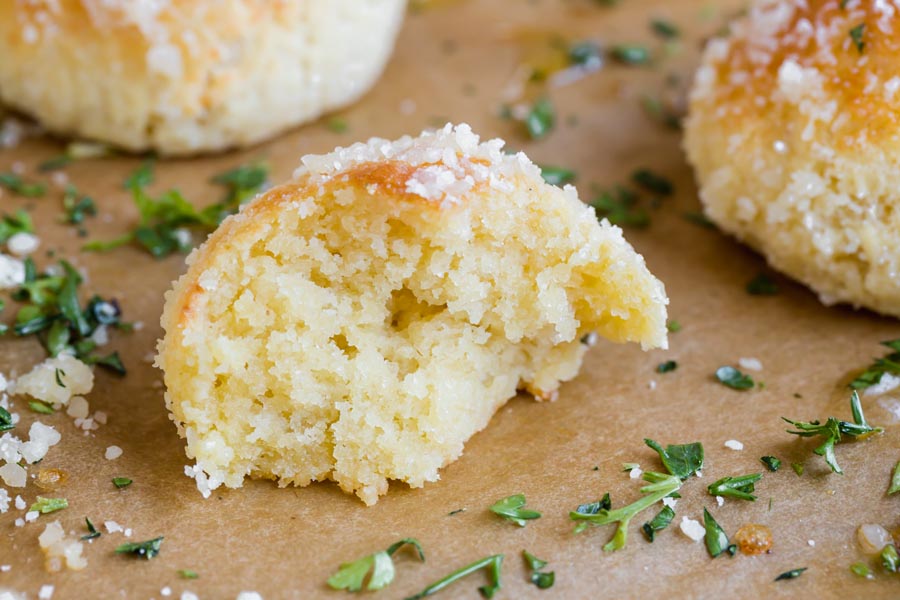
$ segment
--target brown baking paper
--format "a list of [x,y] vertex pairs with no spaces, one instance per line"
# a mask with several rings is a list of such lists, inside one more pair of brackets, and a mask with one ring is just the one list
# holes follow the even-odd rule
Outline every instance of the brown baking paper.
[[[182,255],[159,261],[129,246],[107,254],[81,254],[75,228],[60,224],[61,191],[28,201],[6,191],[0,199],[2,212],[24,207],[32,212],[42,243],[38,265],[49,265],[48,249],[90,272],[82,291],[120,299],[126,319],[145,324],[132,334],[113,332],[110,348],[119,351],[130,372],[123,379],[99,370],[90,405],[109,414],[108,423],[86,436],[63,414],[35,415],[17,398],[21,436],[37,415],[64,435],[39,466],[65,469],[71,477],[61,491],[46,495],[30,482],[21,493],[29,506],[37,495],[66,496],[70,507],[17,529],[15,508],[0,517],[0,565],[0,585],[36,597],[42,584],[52,584],[57,598],[161,598],[166,586],[175,599],[188,590],[204,598],[235,598],[240,591],[256,591],[266,598],[343,598],[324,583],[338,566],[410,536],[423,542],[427,563],[404,551],[397,555],[395,583],[368,598],[402,598],[477,558],[504,553],[501,598],[772,597],[897,597],[900,581],[876,567],[874,581],[857,578],[847,568],[862,557],[854,539],[857,525],[869,522],[896,527],[900,497],[886,496],[892,468],[900,456],[900,435],[889,399],[863,396],[869,422],[887,427],[883,435],[836,448],[844,476],[830,473],[822,458],[811,454],[816,444],[787,434],[781,418],[850,418],[847,381],[881,351],[878,341],[900,337],[900,323],[863,311],[824,307],[807,289],[776,276],[781,292],[773,297],[749,296],[743,286],[765,267],[762,259],[721,234],[689,223],[681,214],[698,209],[696,190],[679,146],[681,136],[651,120],[641,108],[641,97],[660,94],[669,75],[689,79],[703,37],[717,30],[739,2],[710,5],[705,1],[627,1],[612,9],[588,0],[526,2],[470,0],[410,13],[385,76],[364,100],[342,114],[350,128],[340,135],[315,122],[259,147],[209,158],[157,162],[155,192],[174,186],[200,206],[219,200],[223,191],[207,182],[213,174],[261,157],[272,165],[272,181],[286,180],[304,153],[321,152],[375,135],[391,138],[449,121],[470,123],[483,137],[500,136],[541,163],[574,168],[582,198],[591,199],[591,184],[625,183],[633,168],[648,167],[674,181],[678,192],[651,213],[652,225],[626,234],[667,287],[671,314],[684,328],[670,337],[670,350],[644,353],[636,346],[601,343],[589,353],[580,376],[563,386],[557,401],[540,403],[523,396],[512,399],[467,445],[463,457],[442,470],[440,481],[415,490],[398,483],[371,509],[330,482],[282,490],[269,481],[248,481],[241,490],[218,489],[205,501],[182,471],[189,462],[164,406],[161,374],[148,363],[158,337],[163,294],[184,268]],[[653,68],[609,65],[572,85],[546,90],[558,110],[557,128],[543,141],[529,142],[519,123],[498,117],[505,89],[524,52],[518,41],[521,32],[560,33],[568,40],[647,43],[661,57]],[[702,441],[707,452],[703,477],[686,481],[673,524],[649,544],[639,531],[658,506],[634,518],[625,550],[603,553],[613,525],[574,535],[567,512],[610,491],[615,508],[639,498],[638,483],[621,470],[623,462],[638,462],[644,470],[662,470],[657,456],[642,443],[646,436],[664,444]],[[79,161],[64,169],[71,181],[97,201],[101,215],[87,221],[88,239],[110,239],[132,228],[138,216],[121,182],[140,162],[135,157]],[[710,559],[703,545],[686,538],[676,526],[683,515],[700,520],[706,506],[729,535],[746,523],[766,524],[775,534],[771,554]],[[68,531],[84,534],[88,516],[104,534],[85,546],[87,569],[48,574],[36,539],[47,523],[58,519]],[[739,393],[713,381],[715,368],[743,357],[760,359],[764,388]],[[763,472],[756,503],[728,499],[720,509],[705,487],[722,476]],[[63,144],[51,139],[34,139],[0,153],[0,173],[21,162],[31,178],[38,163],[62,152]],[[36,339],[0,338],[0,371],[22,373],[44,357]],[[487,511],[496,500],[521,492],[543,517],[521,528]],[[544,592],[529,583],[522,549],[548,561],[557,583]],[[165,536],[160,555],[150,561],[113,554],[117,544]],[[649,29],[649,19],[666,16],[685,33],[668,51]],[[487,579],[479,572],[438,596],[474,598]],[[767,473],[758,458],[774,454],[784,462],[778,473]],[[109,519],[134,530],[130,539],[101,527]],[[808,566],[799,579],[773,582],[778,573]],[[655,365],[670,358],[680,365],[673,373],[656,374]],[[103,457],[107,446],[119,445],[125,453],[113,462]],[[110,481],[117,475],[134,479],[129,489],[117,490]],[[200,578],[183,580],[177,570],[193,569]],[[745,444],[741,452],[723,446],[731,438]],[[806,465],[800,478],[788,466],[794,461]]]

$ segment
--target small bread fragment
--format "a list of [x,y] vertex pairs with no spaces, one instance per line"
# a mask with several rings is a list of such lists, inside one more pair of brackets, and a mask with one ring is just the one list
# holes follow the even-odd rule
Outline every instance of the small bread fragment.
[[6,0],[0,2],[0,101],[39,120],[51,132],[87,137],[134,151],[155,150],[158,154],[183,155],[252,144],[357,100],[376,81],[388,59],[405,12],[404,0]]
[[618,342],[637,341],[645,348],[666,346],[666,297],[664,289],[615,226],[597,221],[593,210],[579,201],[575,189],[549,186],[524,154],[504,155],[500,139],[481,143],[466,124],[391,142],[378,138],[321,156],[305,156],[292,181],[268,191],[225,222],[188,260],[189,269],[167,296],[157,363],[165,372],[167,406],[197,465],[193,472],[206,491],[220,485],[239,487],[246,475],[276,479],[283,485],[332,480],[370,505],[387,492],[389,480],[402,480],[414,488],[438,479],[438,469],[459,457],[468,438],[486,426],[494,412],[522,388],[541,398],[553,398],[560,383],[576,376],[587,346],[579,340],[592,331]]
[[895,4],[868,0],[756,0],[725,37],[708,43],[692,90],[684,147],[695,169],[706,214],[723,229],[763,253],[772,266],[810,286],[826,304],[843,302],[900,317],[900,172],[896,169],[900,158],[900,10]]

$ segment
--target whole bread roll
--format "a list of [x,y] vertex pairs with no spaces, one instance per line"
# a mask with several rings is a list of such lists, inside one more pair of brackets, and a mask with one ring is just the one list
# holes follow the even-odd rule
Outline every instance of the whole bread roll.
[[323,156],[305,156],[292,181],[267,191],[229,219],[188,259],[189,268],[166,298],[157,363],[165,372],[166,402],[196,464],[190,471],[205,494],[219,485],[238,487],[246,475],[276,479],[281,486],[329,479],[373,505],[393,478],[417,487],[438,478],[438,470],[461,454],[465,440],[486,426],[494,412],[521,389],[551,400],[560,384],[577,374],[592,331],[618,342],[637,341],[647,348],[666,346],[666,295],[663,287],[624,238],[620,229],[598,219],[570,185],[563,189],[544,183],[538,168],[522,154],[504,155],[500,139],[483,143],[464,125],[391,141],[376,138]]
[[706,213],[719,226],[763,253],[774,267],[810,286],[826,304],[843,302],[900,317],[900,109],[900,6],[878,0],[758,0],[731,27],[728,36],[709,42],[695,80],[686,127],[685,148],[696,172]]
[[405,11],[405,0],[3,0],[0,4],[0,101],[34,117],[51,131],[104,141],[132,151],[152,150],[165,155],[190,154],[252,144],[356,100],[376,81],[388,58]]

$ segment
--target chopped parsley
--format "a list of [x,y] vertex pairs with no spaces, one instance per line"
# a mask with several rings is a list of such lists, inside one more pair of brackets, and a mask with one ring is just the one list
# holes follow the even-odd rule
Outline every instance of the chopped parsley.
[[334,589],[342,589],[353,592],[361,590],[368,576],[367,590],[378,590],[384,588],[392,582],[395,576],[395,570],[392,557],[403,546],[409,545],[415,549],[420,559],[424,562],[425,558],[421,544],[413,538],[405,538],[389,546],[387,549],[366,556],[358,560],[340,565],[339,570],[327,580],[327,584]]
[[759,459],[768,469],[769,471],[774,472],[778,471],[782,463],[782,461],[776,457],[772,456],[764,456]]
[[713,230],[717,228],[715,224],[703,213],[699,211],[687,211],[682,214],[684,219],[693,224],[708,229]]
[[[900,492],[900,460],[898,462],[894,469],[891,480],[891,483],[887,493],[890,495]],[[0,431],[4,430],[3,429],[3,416],[0,412]]]
[[877,359],[862,373],[853,380],[849,385],[853,389],[859,390],[878,384],[885,373],[900,374],[900,338],[892,340],[884,341],[880,344],[892,350],[886,356]]
[[[681,488],[682,482],[677,476],[651,472],[646,472],[642,475],[644,480],[651,483],[639,489],[645,495],[633,503],[615,510],[602,508],[594,514],[586,514],[576,511],[569,512],[570,519],[580,522],[585,522],[598,526],[615,523],[619,524],[612,539],[603,547],[603,551],[614,551],[624,547],[627,540],[627,527],[634,516]],[[576,528],[576,533],[582,530],[582,528]]]
[[[36,335],[49,356],[56,356],[63,352],[69,352],[88,364],[96,364],[124,375],[125,369],[116,353],[106,356],[94,354],[97,345],[92,336],[102,324],[125,330],[128,326],[120,321],[121,311],[116,301],[108,301],[94,295],[83,310],[78,297],[78,288],[82,282],[82,277],[68,262],[62,261],[57,271],[38,274],[31,258],[25,260],[25,282],[13,294],[13,298],[23,304],[17,314],[13,330],[16,336]],[[62,378],[65,373],[56,373],[57,383],[64,387]]]
[[153,558],[159,554],[161,545],[164,539],[162,536],[153,539],[141,542],[125,543],[115,548],[115,553],[120,554],[132,554],[139,557],[142,557],[148,560]]
[[6,243],[13,235],[20,233],[34,233],[35,231],[32,219],[28,213],[23,209],[19,209],[13,215],[5,214],[0,219],[0,244]]
[[130,478],[124,477],[116,477],[112,479],[112,482],[117,489],[122,489],[126,488],[134,482]]
[[227,193],[223,200],[199,211],[175,189],[167,191],[154,198],[147,193],[145,188],[152,180],[152,163],[145,163],[125,181],[139,213],[139,223],[133,231],[111,240],[89,242],[82,247],[87,251],[108,251],[130,243],[135,243],[156,258],[165,257],[175,252],[185,252],[193,246],[190,228],[198,228],[207,232],[215,229],[224,218],[237,211],[240,205],[250,199],[266,182],[268,171],[265,166],[258,164],[242,166],[216,176],[211,181],[226,187]]
[[101,536],[101,533],[96,529],[94,525],[89,518],[85,517],[86,526],[89,533],[79,538],[84,541],[97,538]]
[[727,476],[719,480],[708,486],[708,491],[709,495],[727,497],[751,501],[755,501],[758,498],[751,493],[754,491],[754,486],[763,476],[759,473],[735,477]]
[[638,195],[633,191],[621,186],[617,186],[611,190],[603,191],[589,203],[594,209],[599,218],[607,218],[611,224],[618,225],[631,226],[640,228],[647,227],[651,221],[649,215],[643,207],[638,206]]
[[865,49],[866,44],[864,40],[864,36],[866,27],[865,23],[861,23],[849,30],[849,35],[859,54],[863,54]]
[[704,539],[706,547],[711,557],[715,558],[726,552],[733,556],[736,554],[737,546],[733,544],[729,544],[728,536],[706,508],[704,508],[704,522],[705,534]]
[[668,179],[653,172],[647,169],[639,169],[633,173],[631,178],[634,183],[640,187],[648,191],[661,196],[669,196],[673,194],[674,190],[674,186]]
[[540,166],[542,179],[549,184],[560,186],[575,181],[576,173],[572,170],[561,167],[547,166]]
[[23,178],[16,174],[12,173],[0,173],[0,188],[4,188],[19,195],[30,198],[42,197],[46,192],[46,185],[42,183],[32,183],[26,182]]
[[540,589],[547,589],[553,586],[555,579],[555,572],[541,572],[540,569],[544,568],[548,563],[523,549],[523,557],[532,572],[530,576],[530,582]]
[[11,430],[15,427],[12,417],[8,410],[0,406],[0,432]]
[[653,120],[670,130],[677,131],[681,129],[681,119],[679,114],[658,98],[650,95],[642,96],[641,105],[645,113]]
[[65,377],[65,373],[62,369],[56,368],[55,371],[55,382],[59,387],[66,388],[66,386],[63,381],[63,377]]
[[778,581],[785,580],[794,579],[800,576],[804,572],[809,568],[804,567],[790,570],[780,574],[776,577],[774,581]]
[[142,188],[150,185],[155,181],[154,169],[155,163],[151,158],[142,162],[140,166],[130,173],[123,183],[123,188],[130,191],[136,187]]
[[872,570],[865,564],[861,562],[857,562],[850,565],[850,571],[859,577],[868,578],[872,578],[873,576]]
[[678,366],[677,362],[673,360],[669,360],[664,362],[657,365],[656,370],[657,373],[668,373],[676,370]]
[[63,222],[67,224],[78,225],[82,224],[87,216],[94,216],[98,213],[93,199],[87,196],[81,195],[73,185],[67,186],[62,200],[64,213],[63,218]]
[[[611,500],[610,495],[607,491],[600,500],[590,503],[581,504],[576,508],[575,512],[586,515],[596,515],[602,510],[609,511],[611,508]],[[582,522],[575,527],[575,533],[579,533],[588,528],[588,523]]]
[[840,442],[843,434],[855,438],[862,438],[882,432],[883,428],[870,426],[866,421],[863,413],[858,393],[854,390],[851,395],[851,410],[853,418],[853,422],[840,421],[833,417],[829,417],[823,425],[817,420],[809,422],[794,421],[783,417],[781,418],[796,428],[786,432],[803,437],[823,436],[824,442],[815,449],[814,453],[825,458],[826,462],[834,473],[844,474],[837,462],[834,450],[835,444]]
[[900,566],[900,557],[895,546],[889,542],[882,550],[880,554],[880,557],[882,565],[887,571],[894,573],[897,571]]
[[46,160],[38,164],[38,171],[44,173],[59,170],[65,167],[73,161],[72,157],[66,153],[54,157]]
[[775,295],[779,293],[779,288],[776,282],[771,277],[764,273],[760,273],[747,283],[746,288],[747,293],[754,295]]
[[682,326],[679,321],[673,319],[667,321],[666,326],[667,330],[671,333],[676,333],[682,330]]
[[46,498],[38,496],[35,503],[33,503],[29,510],[32,512],[38,512],[42,514],[46,514],[67,508],[68,504],[67,499],[63,498]]
[[429,585],[417,594],[410,596],[405,600],[418,600],[436,593],[465,577],[482,569],[486,569],[490,584],[478,588],[483,597],[491,599],[501,586],[501,568],[504,555],[496,554],[481,559],[453,572],[441,579]]
[[341,134],[347,132],[349,129],[349,125],[346,119],[339,117],[335,116],[328,119],[325,124],[328,130],[334,133]]
[[646,445],[658,453],[665,468],[673,475],[684,480],[703,468],[704,452],[701,442],[679,445],[668,445],[665,449],[652,439],[645,438],[644,441]]
[[41,401],[36,400],[28,401],[29,408],[34,412],[41,414],[51,415],[55,412],[52,406]]
[[526,116],[524,123],[527,132],[530,138],[536,140],[544,138],[554,127],[556,118],[555,110],[551,102],[548,98],[542,98],[535,102]]
[[715,371],[715,376],[718,381],[730,388],[741,391],[752,389],[755,384],[752,378],[748,375],[731,366],[722,366]]
[[791,467],[798,477],[803,475],[804,470],[804,465],[801,463],[791,463]]
[[650,55],[649,51],[645,46],[637,44],[619,44],[612,47],[610,51],[610,56],[616,61],[622,64],[629,65],[647,65],[650,61]]
[[603,59],[601,49],[596,43],[589,41],[583,41],[572,44],[569,48],[568,53],[568,57],[571,64],[591,69],[599,68],[603,64]]
[[659,18],[651,20],[650,25],[652,31],[661,38],[669,40],[678,38],[680,35],[680,31],[675,25],[668,21]]
[[540,512],[523,508],[526,503],[526,497],[522,494],[517,494],[498,501],[490,507],[490,511],[522,527],[526,526],[526,521],[540,518],[542,516]]
[[182,569],[177,571],[178,575],[184,579],[195,579],[199,578],[199,575],[196,571],[188,569]]
[[643,524],[642,530],[650,543],[654,542],[656,533],[667,528],[674,518],[675,514],[674,510],[668,506],[664,506],[656,516],[651,520]]

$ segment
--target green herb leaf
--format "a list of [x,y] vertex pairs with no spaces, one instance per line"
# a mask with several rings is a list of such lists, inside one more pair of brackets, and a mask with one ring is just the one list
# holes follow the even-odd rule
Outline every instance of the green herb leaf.
[[704,214],[698,211],[690,211],[682,213],[684,219],[693,224],[708,229],[713,230],[717,229],[716,225]]
[[869,579],[873,578],[874,576],[871,569],[865,564],[861,562],[857,562],[850,565],[850,571],[857,576]]
[[523,550],[523,557],[526,563],[532,571],[530,581],[540,589],[546,589],[553,586],[555,579],[555,572],[538,572],[549,563],[536,557],[527,551]]
[[11,414],[4,408],[0,405],[0,432],[11,430],[15,427]]
[[594,209],[598,218],[607,218],[611,224],[641,228],[646,227],[650,224],[650,218],[648,213],[638,205],[638,197],[634,192],[619,185],[610,191],[603,191],[589,203]]
[[122,544],[115,549],[115,553],[120,554],[130,554],[147,559],[151,559],[158,555],[160,551],[161,543],[165,539],[161,536],[147,541]]
[[880,382],[884,373],[900,374],[900,339],[895,339],[881,342],[881,344],[891,349],[891,352],[883,358],[876,359],[866,370],[852,381],[849,385],[852,389],[864,389]]
[[121,375],[126,375],[127,371],[117,351],[105,356],[97,356],[91,355],[83,357],[83,361],[87,364],[95,364]]
[[130,478],[124,477],[116,477],[112,479],[112,482],[116,488],[121,489],[127,488],[134,482]]
[[154,160],[150,159],[143,162],[127,177],[123,183],[123,187],[128,190],[132,190],[136,188],[143,188],[152,184],[154,180]]
[[[900,462],[898,462],[895,467],[892,475],[891,482],[888,492],[888,495],[891,495],[900,492]],[[4,430],[3,425],[3,416],[0,412],[0,431]]]
[[431,584],[415,595],[406,598],[406,600],[417,600],[434,594],[469,575],[483,569],[487,569],[490,584],[479,588],[479,592],[486,598],[491,598],[501,588],[501,568],[504,555],[498,554],[483,558],[460,569]]
[[779,288],[775,281],[765,273],[760,273],[747,283],[746,288],[747,293],[754,295],[775,295],[779,292]]
[[191,580],[199,578],[199,574],[196,571],[188,569],[182,569],[177,571],[178,575],[183,578]]
[[668,21],[661,19],[653,19],[650,24],[652,31],[660,37],[664,39],[677,39],[680,35],[680,31],[675,25]]
[[260,162],[241,166],[213,177],[212,182],[226,187],[227,193],[225,199],[204,209],[202,213],[205,222],[209,225],[217,225],[228,216],[236,212],[242,204],[253,198],[267,184],[269,173],[268,166]]
[[[575,512],[586,515],[595,515],[604,510],[608,512],[611,508],[611,500],[610,495],[607,491],[600,500],[590,503],[582,504],[577,507]],[[589,526],[588,523],[582,522],[575,527],[575,533],[579,533],[584,530]]]
[[775,472],[780,468],[781,464],[781,460],[773,456],[764,456],[760,458],[761,461],[770,471]]
[[79,225],[89,216],[95,216],[97,212],[96,206],[92,198],[79,194],[77,190],[74,186],[70,185],[67,187],[62,200],[64,213],[63,218],[63,222],[68,224]]
[[883,567],[888,571],[894,573],[897,571],[900,566],[900,556],[897,551],[895,546],[892,544],[888,544],[881,550],[880,557]]
[[576,511],[570,512],[570,519],[580,522],[587,522],[597,526],[618,523],[617,529],[612,539],[603,547],[604,551],[615,551],[625,546],[627,539],[627,527],[634,516],[667,496],[680,489],[682,482],[680,478],[674,475],[668,475],[652,472],[645,472],[642,479],[652,483],[641,488],[641,492],[646,495],[629,505],[615,510],[601,509],[595,514],[584,514]]
[[701,442],[679,445],[669,445],[664,449],[652,439],[644,438],[645,444],[657,452],[665,468],[672,474],[684,480],[703,468],[704,452]]
[[637,185],[652,193],[662,196],[671,196],[674,192],[674,186],[668,179],[653,172],[647,169],[639,169],[632,174],[632,181]]
[[704,509],[705,545],[711,557],[715,558],[727,551],[733,556],[736,550],[736,546],[729,545],[728,538],[724,531],[721,527],[708,511],[705,507]]
[[752,389],[755,384],[752,378],[748,375],[731,366],[722,366],[715,371],[715,376],[718,381],[730,388],[741,391]]
[[23,180],[20,176],[13,173],[0,173],[0,188],[5,188],[12,192],[25,197],[32,198],[43,196],[46,191],[46,185],[42,183],[30,183]]
[[569,60],[571,64],[591,69],[596,69],[603,65],[602,53],[600,48],[596,43],[589,41],[581,41],[570,46],[568,53]]
[[21,233],[35,233],[33,222],[29,214],[23,209],[19,209],[13,215],[5,214],[0,219],[0,244],[6,243],[12,236]]
[[526,526],[526,521],[540,518],[542,513],[532,510],[523,508],[526,503],[526,497],[522,494],[517,494],[500,500],[490,507],[491,511],[500,516],[517,524],[522,527]]
[[345,118],[335,116],[329,118],[326,122],[326,128],[330,131],[334,133],[341,134],[347,132],[349,128],[349,125]]
[[543,98],[534,103],[525,120],[525,124],[526,130],[530,138],[536,140],[544,138],[554,127],[556,117],[554,108],[551,102],[548,98]]
[[38,496],[35,503],[28,509],[32,512],[36,511],[42,514],[46,514],[67,508],[68,504],[67,499],[63,498],[46,498]]
[[74,160],[67,154],[62,154],[42,162],[38,166],[38,171],[44,173],[58,170],[63,168]]
[[752,494],[755,483],[759,481],[763,475],[759,473],[735,477],[727,476],[722,478],[708,486],[708,494],[715,496],[720,496],[751,501],[755,501],[758,498]]
[[863,38],[864,38],[866,27],[865,23],[860,23],[860,24],[850,29],[849,35],[859,54],[863,54],[865,49],[866,44]]
[[803,567],[784,572],[777,576],[774,581],[794,579],[800,576],[804,572],[809,568]]
[[654,542],[656,533],[665,529],[669,526],[675,515],[674,510],[668,506],[664,506],[656,516],[651,520],[643,524],[642,529],[649,542]]
[[656,370],[657,373],[668,373],[676,370],[678,365],[676,361],[672,360],[663,362],[657,365]]
[[561,167],[547,166],[542,165],[540,166],[542,178],[549,184],[559,186],[575,181],[576,173],[572,170]]
[[54,410],[53,407],[41,401],[36,400],[28,401],[29,408],[34,412],[47,415],[54,414]]
[[392,557],[401,547],[408,545],[415,549],[420,559],[424,562],[425,558],[421,544],[413,538],[405,538],[391,545],[385,550],[374,553],[352,562],[342,564],[337,572],[327,580],[328,585],[334,589],[344,589],[348,591],[355,592],[362,589],[367,575],[369,578],[365,589],[376,590],[384,588],[392,582],[395,576],[395,570]]
[[97,538],[101,536],[101,534],[95,527],[89,518],[85,517],[86,526],[89,532],[87,535],[81,536],[80,540],[88,540]]
[[667,329],[671,333],[676,333],[682,330],[682,325],[676,320],[673,319],[668,321],[666,325]]
[[631,65],[647,65],[650,61],[650,55],[649,51],[645,46],[636,44],[619,44],[611,47],[610,54],[613,59],[622,64]]
[[851,395],[851,412],[855,422],[851,423],[831,417],[823,424],[818,421],[805,422],[795,421],[782,417],[783,420],[794,426],[797,430],[787,430],[787,432],[803,437],[809,437],[820,436],[824,438],[824,442],[814,450],[815,454],[823,456],[832,471],[839,474],[843,473],[836,460],[834,450],[835,444],[840,442],[843,434],[852,437],[863,437],[882,432],[883,428],[869,426],[864,417],[858,393],[854,390]]
[[677,131],[681,130],[681,116],[666,103],[656,97],[648,95],[644,95],[641,100],[641,105],[647,115],[653,120],[670,130]]
[[804,470],[804,465],[801,463],[791,463],[791,467],[797,475],[798,477],[803,475]]

